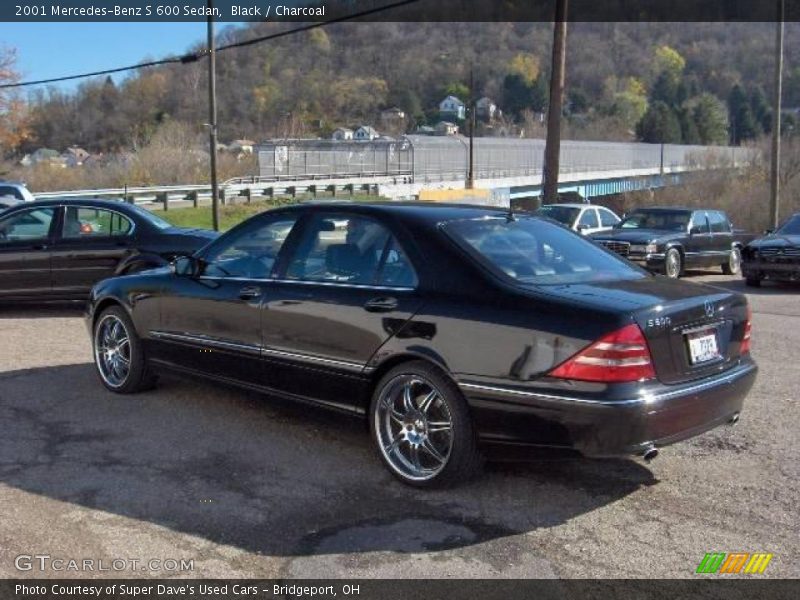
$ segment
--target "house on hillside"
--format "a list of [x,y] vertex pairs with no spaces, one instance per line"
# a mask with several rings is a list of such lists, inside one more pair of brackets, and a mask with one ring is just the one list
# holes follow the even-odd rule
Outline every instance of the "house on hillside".
[[380,118],[381,122],[387,124],[387,125],[402,124],[406,117],[405,111],[397,107],[391,107],[381,111]]
[[343,127],[339,127],[332,132],[331,138],[332,140],[341,141],[352,140],[354,135],[353,130],[348,128]]
[[459,120],[465,119],[466,113],[466,108],[464,103],[457,97],[450,95],[439,103],[439,115],[445,120],[448,118]]
[[435,135],[435,128],[430,126],[424,125],[420,125],[415,129],[414,133],[418,135]]
[[227,150],[234,153],[241,154],[252,154],[256,144],[254,141],[245,139],[238,139],[230,142],[227,146]]
[[353,135],[353,139],[361,141],[368,141],[373,140],[379,137],[380,135],[377,130],[370,126],[366,125],[363,125],[356,129]]
[[458,134],[459,129],[457,125],[451,122],[442,120],[435,127],[435,135],[454,135]]
[[73,146],[68,148],[61,156],[64,160],[67,167],[78,167],[83,165],[89,157],[91,153],[80,147]]
[[489,97],[481,97],[476,103],[476,118],[486,121],[491,121],[497,112],[497,106]]

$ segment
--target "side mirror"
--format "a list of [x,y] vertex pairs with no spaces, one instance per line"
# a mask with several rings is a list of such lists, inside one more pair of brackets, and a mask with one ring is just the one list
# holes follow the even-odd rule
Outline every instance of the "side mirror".
[[589,228],[584,224],[578,224],[577,227],[577,231],[583,231]]
[[172,272],[178,276],[195,277],[199,272],[199,261],[192,256],[177,256],[170,264]]

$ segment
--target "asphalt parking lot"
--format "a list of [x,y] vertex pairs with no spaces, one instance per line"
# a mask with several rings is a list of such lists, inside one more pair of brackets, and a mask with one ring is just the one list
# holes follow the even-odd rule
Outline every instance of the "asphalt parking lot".
[[[763,577],[800,577],[800,403],[800,288],[779,286],[747,291],[741,281],[719,275],[695,274],[689,279],[748,292],[754,310],[753,353],[762,368],[738,426],[721,428],[667,449],[649,466],[635,460],[590,461],[548,456],[520,464],[489,464],[482,478],[452,490],[427,492],[404,488],[379,464],[361,423],[210,384],[165,378],[157,390],[132,397],[114,396],[99,385],[90,362],[90,346],[79,309],[71,307],[0,308],[0,577],[138,576],[219,578],[246,577],[691,577],[706,552],[769,552],[775,555]],[[14,559],[21,555],[48,555],[55,559],[194,560],[193,571],[143,570],[95,572],[17,570]]]

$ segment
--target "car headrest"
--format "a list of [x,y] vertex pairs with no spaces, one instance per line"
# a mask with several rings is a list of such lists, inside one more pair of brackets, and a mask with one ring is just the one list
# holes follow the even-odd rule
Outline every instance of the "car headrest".
[[353,281],[368,283],[376,266],[374,257],[369,253],[362,254],[359,250],[357,244],[334,244],[327,247],[326,252],[326,267],[328,272],[338,275],[349,277]]

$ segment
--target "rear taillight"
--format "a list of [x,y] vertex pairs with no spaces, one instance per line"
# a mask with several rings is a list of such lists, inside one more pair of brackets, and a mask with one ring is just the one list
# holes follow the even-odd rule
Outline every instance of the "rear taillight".
[[550,372],[549,376],[565,379],[601,382],[630,382],[651,379],[655,377],[651,356],[646,340],[640,328],[635,324],[630,324],[600,339],[576,354]]
[[740,347],[740,354],[745,354],[750,352],[751,336],[751,331],[752,311],[749,305],[747,307],[747,317],[745,325],[743,338]]

